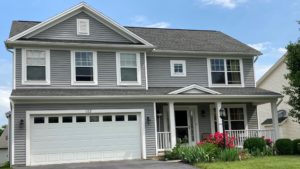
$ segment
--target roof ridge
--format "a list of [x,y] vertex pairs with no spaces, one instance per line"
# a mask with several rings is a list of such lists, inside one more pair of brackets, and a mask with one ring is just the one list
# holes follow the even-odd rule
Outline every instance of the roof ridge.
[[41,21],[36,21],[22,20],[13,20],[13,22],[32,22],[41,23]]
[[216,32],[220,32],[222,31],[214,30],[207,30],[195,29],[191,29],[177,28],[161,28],[149,27],[135,26],[123,26],[126,28],[135,28],[150,29],[155,29],[170,30],[175,30],[190,31],[203,31]]

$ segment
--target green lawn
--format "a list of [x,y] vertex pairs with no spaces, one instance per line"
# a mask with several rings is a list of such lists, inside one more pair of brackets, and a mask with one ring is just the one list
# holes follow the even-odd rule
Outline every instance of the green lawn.
[[197,167],[201,169],[300,169],[300,156],[274,156],[270,157],[261,157],[253,158],[246,160],[242,161],[230,162],[224,162],[204,163],[200,163],[196,164]]

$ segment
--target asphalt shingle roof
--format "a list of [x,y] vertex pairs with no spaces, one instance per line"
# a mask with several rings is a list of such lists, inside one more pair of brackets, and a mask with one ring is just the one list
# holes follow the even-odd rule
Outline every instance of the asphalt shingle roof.
[[[141,90],[121,89],[19,89],[13,90],[11,95],[14,96],[105,96],[105,95],[109,96],[132,95],[169,95],[167,94],[173,91],[181,88],[169,87],[154,87],[147,90],[139,89]],[[209,88],[220,93],[222,94],[220,95],[258,95],[256,96],[264,95],[281,96],[280,94],[262,89],[258,88]],[[180,94],[183,95],[194,95],[196,94]],[[198,94],[196,95],[201,95],[202,94]]]
[[[237,40],[219,31],[207,30],[198,30],[176,29],[156,28],[134,27],[124,27],[126,28],[147,41],[152,44],[156,46],[156,49],[163,50],[195,51],[208,52],[227,52],[240,53],[254,55],[260,55],[260,52]],[[20,33],[36,25],[41,22],[31,21],[13,21],[10,33],[10,37]],[[44,40],[48,39],[41,39]]]
[[[270,119],[267,119],[263,122],[260,124],[264,125],[268,125],[272,124],[272,120],[273,122],[272,118],[268,118]],[[279,117],[278,120],[279,125],[281,123],[288,118],[286,117]]]

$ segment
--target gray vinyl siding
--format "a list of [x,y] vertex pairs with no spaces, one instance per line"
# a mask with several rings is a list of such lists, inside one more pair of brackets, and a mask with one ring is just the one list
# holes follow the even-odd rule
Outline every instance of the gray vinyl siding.
[[[208,77],[207,62],[207,58],[185,57],[166,57],[148,56],[147,65],[148,63],[148,77],[149,87],[182,87],[187,86],[193,84],[197,84],[201,86],[208,87]],[[254,71],[253,64],[253,58],[243,58],[243,65],[244,77],[245,87],[255,87]],[[171,75],[170,60],[186,60],[186,77],[172,77]]]
[[[83,12],[82,12],[65,20],[60,23],[56,24],[56,25],[45,30],[32,37],[32,38],[37,39],[41,39],[62,40],[82,40],[104,42],[110,42],[133,43],[127,39],[113,30],[92,17]],[[90,35],[77,35],[77,19],[89,19],[90,29]]]
[[[21,49],[16,49],[16,84],[17,88],[24,87],[22,88],[39,87],[64,88],[65,87],[79,87],[74,85],[71,85],[71,52],[68,50],[50,50],[50,78],[51,84],[46,86],[28,85],[22,85],[22,62]],[[117,86],[116,59],[116,52],[106,52],[98,51],[97,54],[98,81],[98,85],[92,86],[80,86],[80,87],[99,88],[145,88],[146,84],[145,71],[145,64],[144,53],[140,53],[141,69],[141,79],[142,85],[138,86]]]
[[[208,86],[207,66],[207,62],[206,58],[200,58],[178,57],[154,57],[148,56],[147,62],[148,70],[148,79],[149,87],[182,87],[193,84],[197,84],[203,86]],[[186,62],[186,77],[171,77],[170,60],[185,60]]]
[[244,58],[243,61],[244,77],[245,87],[255,87],[255,81],[254,68],[253,59],[251,58],[248,59]]
[[[203,139],[203,135],[206,134],[212,133],[211,132],[211,126],[210,111],[209,104],[202,103],[204,104],[198,104],[198,116],[199,122],[198,120],[199,127],[199,131],[200,137],[198,138]],[[203,116],[202,114],[202,111],[205,112]]]
[[21,127],[19,123],[21,119],[25,120],[26,115],[26,111],[31,110],[65,110],[100,109],[145,109],[145,119],[150,116],[150,122],[145,124],[146,144],[146,153],[147,157],[156,156],[156,148],[155,131],[153,103],[94,103],[92,104],[35,104],[16,104],[15,107],[15,142],[14,140],[15,148],[15,165],[25,165],[26,161],[26,141],[25,143],[26,135],[26,123]]
[[248,125],[248,129],[258,129],[258,125],[257,110],[257,106],[250,103],[248,103],[246,108],[247,110],[247,117]]

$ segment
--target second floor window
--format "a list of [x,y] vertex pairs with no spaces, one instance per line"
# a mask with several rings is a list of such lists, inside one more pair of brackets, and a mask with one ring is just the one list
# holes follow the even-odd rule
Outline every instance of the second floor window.
[[171,71],[171,76],[180,76],[182,77],[186,76],[186,61],[184,60],[172,60],[170,61]]
[[49,64],[50,60],[49,51],[45,50],[35,49],[23,49],[23,75],[22,80],[23,78],[23,84],[35,84],[39,85],[48,84],[50,83],[50,68]]
[[119,52],[121,53],[117,53],[117,73],[118,85],[139,85],[141,84],[140,75],[141,77],[140,68],[140,57],[139,53],[135,53]]
[[241,64],[242,64],[240,59],[209,59],[209,67],[210,73],[209,71],[210,86],[242,86],[243,84],[242,77]]
[[97,83],[97,60],[96,53],[91,51],[74,51],[72,54],[72,79],[73,84],[80,85],[80,84],[85,85],[96,85]]

